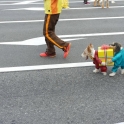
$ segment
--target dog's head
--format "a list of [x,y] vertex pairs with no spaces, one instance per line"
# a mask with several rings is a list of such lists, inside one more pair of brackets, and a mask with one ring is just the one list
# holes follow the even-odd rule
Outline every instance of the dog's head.
[[112,44],[109,44],[110,48],[112,48],[115,53],[116,51],[116,53],[120,51],[121,49],[121,44],[120,44],[116,42]]
[[87,60],[89,56],[91,59],[91,54],[93,49],[94,49],[93,45],[90,43],[85,49],[81,55],[81,56],[86,58]]

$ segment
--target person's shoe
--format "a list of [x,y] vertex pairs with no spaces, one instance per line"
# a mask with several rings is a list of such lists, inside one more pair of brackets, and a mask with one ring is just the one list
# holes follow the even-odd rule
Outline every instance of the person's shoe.
[[113,72],[108,75],[112,77],[116,75],[116,73],[114,72]]
[[66,58],[68,55],[71,47],[71,43],[70,42],[64,51],[64,53],[63,57]]
[[94,69],[93,71],[94,73],[98,73],[99,71],[99,69]]
[[52,58],[56,56],[55,54],[49,54],[46,52],[42,53],[40,53],[40,57],[52,57]]

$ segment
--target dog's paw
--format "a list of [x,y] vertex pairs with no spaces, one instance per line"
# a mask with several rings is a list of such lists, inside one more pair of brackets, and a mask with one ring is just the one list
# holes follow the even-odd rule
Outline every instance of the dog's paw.
[[94,69],[93,71],[94,73],[98,73],[99,71],[99,69]]
[[103,75],[107,75],[107,73],[106,72],[102,72]]

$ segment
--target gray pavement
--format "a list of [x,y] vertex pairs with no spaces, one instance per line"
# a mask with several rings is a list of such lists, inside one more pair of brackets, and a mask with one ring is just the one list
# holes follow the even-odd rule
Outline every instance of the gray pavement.
[[[103,76],[101,73],[95,74],[91,71],[95,68],[92,66],[90,67],[69,68],[57,69],[53,69],[29,71],[15,72],[0,73],[0,124],[112,124],[124,122],[124,75],[121,75],[119,69],[116,76],[111,78],[108,76]],[[63,10],[60,16],[60,20],[56,27],[56,31],[57,35],[62,36],[66,39],[80,38],[84,38],[84,39],[69,41],[73,44],[69,55],[67,59],[63,59],[63,53],[60,49],[56,48],[57,55],[55,59],[47,58],[40,58],[38,53],[45,51],[46,47],[45,45],[32,46],[28,45],[10,45],[0,44],[0,68],[9,67],[15,67],[37,65],[45,65],[69,63],[87,62],[91,62],[91,60],[86,61],[85,59],[81,58],[81,54],[85,47],[91,42],[96,48],[103,44],[108,44],[116,41],[120,43],[124,46],[124,34],[120,34],[119,32],[124,32],[124,6],[124,1],[118,1],[114,4],[110,4],[110,9],[102,9],[99,7],[93,7],[93,2],[89,5],[84,5],[83,2],[79,1],[70,0],[70,9],[66,10]],[[9,1],[10,0],[0,2],[0,43],[7,42],[18,42],[39,37],[43,37],[42,32],[43,21],[33,22],[19,22],[17,21],[34,20],[44,20],[44,11],[40,10],[26,10],[23,8],[43,8],[43,1],[39,1],[27,4],[20,4],[14,5],[14,3],[22,2],[21,0]],[[78,19],[71,21],[64,21],[61,19]],[[120,17],[122,18],[105,19],[107,17]],[[108,68],[108,74],[111,72],[111,65]],[[67,35],[71,35],[70,38],[66,37]],[[81,20],[81,18],[85,18],[87,20]],[[75,35],[80,35],[80,36],[72,37]],[[104,17],[104,19],[99,18]],[[116,33],[112,35],[111,33]]]

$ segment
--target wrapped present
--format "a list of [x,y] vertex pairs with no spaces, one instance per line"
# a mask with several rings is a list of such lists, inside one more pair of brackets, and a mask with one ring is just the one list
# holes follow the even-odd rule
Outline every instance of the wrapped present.
[[107,63],[107,61],[109,61],[114,55],[113,49],[108,47],[107,45],[103,45],[100,47],[98,47],[98,56],[101,61],[106,63],[106,65],[111,66],[115,65],[114,64],[114,62],[110,63]]

